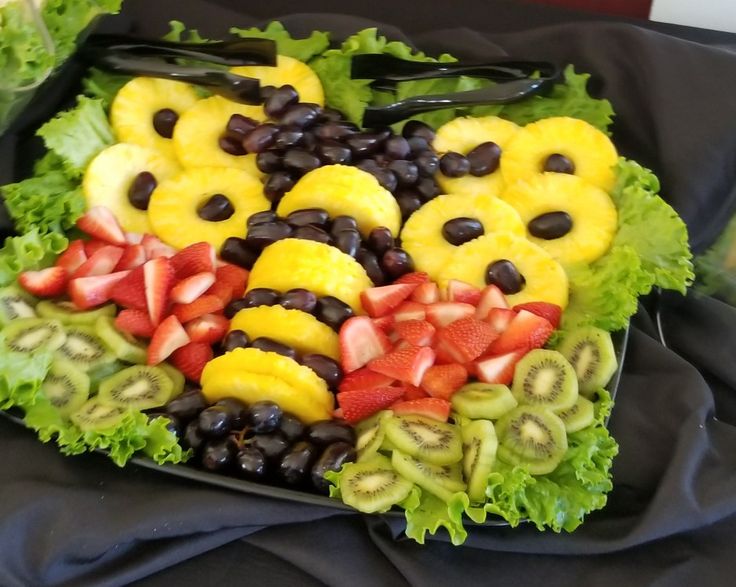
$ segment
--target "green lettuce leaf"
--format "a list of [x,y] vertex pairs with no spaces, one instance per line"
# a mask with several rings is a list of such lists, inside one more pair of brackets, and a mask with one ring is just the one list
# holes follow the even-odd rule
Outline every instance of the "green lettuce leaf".
[[461,492],[454,495],[448,504],[430,493],[423,491],[415,486],[410,495],[401,505],[405,508],[406,528],[405,534],[420,544],[424,544],[426,534],[435,535],[441,526],[446,529],[453,545],[462,545],[468,536],[463,524],[462,516],[469,503],[467,495]]
[[116,94],[132,77],[108,72],[95,68],[91,68],[86,76],[82,79],[82,84],[85,95],[97,99],[101,100],[105,109],[108,111]]
[[8,237],[0,251],[0,286],[4,286],[14,282],[18,274],[25,270],[34,270],[46,267],[52,264],[58,254],[66,249],[68,242],[67,238],[58,233],[41,234],[36,228],[23,235],[14,237]]
[[34,403],[24,407],[25,412],[24,421],[27,426],[36,431],[40,440],[45,443],[55,441],[63,454],[74,455],[86,452],[88,448],[84,441],[84,436],[81,430],[64,419],[59,412],[43,394],[38,394]]
[[736,216],[733,216],[719,237],[707,251],[695,259],[695,269],[697,277],[696,289],[706,295],[715,296],[732,305],[736,305]]
[[191,450],[184,451],[178,441],[177,437],[166,428],[168,421],[164,418],[156,418],[149,421],[146,436],[146,443],[142,451],[158,464],[185,462],[193,455]]
[[230,33],[242,37],[249,37],[270,39],[276,42],[277,52],[307,63],[312,57],[322,54],[329,46],[329,33],[318,31],[313,31],[310,36],[302,39],[294,39],[279,21],[272,21],[262,30],[255,27],[245,29],[234,27],[230,29]]
[[208,39],[202,37],[197,29],[188,29],[184,23],[177,20],[169,21],[170,31],[162,39],[175,42],[194,43],[203,43],[212,42]]
[[31,354],[13,352],[0,343],[0,409],[5,409],[15,406],[21,407],[31,405],[35,402],[40,386],[48,371],[52,360],[52,352],[38,352]]

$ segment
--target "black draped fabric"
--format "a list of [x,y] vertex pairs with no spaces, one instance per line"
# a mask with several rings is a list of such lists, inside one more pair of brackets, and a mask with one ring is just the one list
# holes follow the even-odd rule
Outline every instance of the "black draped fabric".
[[[634,319],[628,354],[610,427],[622,450],[614,463],[614,488],[608,506],[571,534],[541,533],[529,526],[510,528],[472,527],[465,547],[452,547],[441,534],[421,546],[402,537],[402,524],[382,518],[239,494],[133,467],[119,469],[98,454],[67,458],[12,423],[0,421],[4,462],[0,474],[0,585],[121,585],[136,581],[145,586],[246,584],[349,585],[520,585],[667,586],[732,584],[735,570],[736,503],[736,309],[709,298],[665,295],[659,304],[665,347],[658,338],[655,315],[642,309]],[[448,51],[462,57],[512,56],[568,62],[594,74],[593,88],[612,101],[618,114],[614,135],[623,152],[655,170],[663,181],[663,193],[688,222],[694,247],[700,251],[713,241],[736,207],[736,37],[663,26],[646,28],[609,19],[586,20],[572,14],[500,0],[406,3],[373,0],[369,2],[220,2],[126,0],[126,16],[109,23],[150,34],[162,34],[169,19],[178,18],[212,36],[224,34],[230,26],[252,25],[297,9],[305,14],[286,16],[281,21],[295,33],[331,29],[337,39],[363,27],[376,25],[388,36],[410,42],[428,52]],[[2,180],[27,168],[27,136],[35,123],[55,110],[75,83],[72,74],[62,77],[2,144]]]

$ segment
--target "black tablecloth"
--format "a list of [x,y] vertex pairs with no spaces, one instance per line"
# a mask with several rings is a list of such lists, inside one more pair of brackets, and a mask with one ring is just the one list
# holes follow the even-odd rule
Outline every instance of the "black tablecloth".
[[[736,310],[712,299],[665,295],[661,301],[663,333],[669,349],[661,344],[652,315],[642,309],[635,318],[624,373],[610,426],[622,449],[614,464],[614,489],[605,510],[594,514],[574,534],[541,533],[532,528],[472,528],[466,546],[452,548],[441,535],[421,546],[400,537],[400,530],[383,519],[232,493],[130,466],[122,471],[99,455],[65,458],[14,424],[0,420],[3,462],[0,477],[0,585],[123,585],[137,580],[139,585],[446,585],[661,585],[731,585],[736,565],[736,384]],[[206,35],[221,35],[232,25],[248,25],[297,10],[303,13],[282,19],[296,33],[317,29],[334,30],[336,38],[375,23],[390,37],[409,41],[429,52],[449,51],[459,56],[480,57],[504,54],[574,63],[582,70],[593,72],[595,90],[612,100],[618,116],[614,132],[622,151],[654,169],[663,181],[663,193],[687,221],[695,250],[703,250],[719,233],[736,207],[736,43],[734,36],[666,26],[642,26],[498,0],[404,3],[389,0],[251,3],[227,1],[126,0],[126,14],[137,31],[159,35],[170,17],[196,24]],[[2,180],[25,165],[14,159],[16,135],[2,142]],[[48,92],[34,112],[39,119],[61,98]],[[32,127],[33,113],[20,126]]]

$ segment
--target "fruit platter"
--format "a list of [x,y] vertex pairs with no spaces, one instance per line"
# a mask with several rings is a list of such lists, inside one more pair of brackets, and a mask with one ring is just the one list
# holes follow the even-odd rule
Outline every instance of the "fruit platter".
[[[357,55],[380,55],[440,69],[456,61],[450,54],[432,57],[368,28],[339,42],[320,30],[296,39],[276,21],[263,28],[231,29],[234,39],[271,41],[272,61],[222,67],[219,73],[258,81],[258,99],[249,104],[204,85],[153,75],[124,74],[91,62],[76,101],[35,130],[46,148],[29,174],[0,189],[16,230],[0,251],[0,407],[68,456],[100,450],[121,467],[130,463],[243,492],[405,518],[407,536],[420,542],[443,527],[453,544],[462,544],[473,524],[512,525],[529,522],[541,530],[573,531],[590,512],[604,508],[618,447],[607,426],[623,364],[628,325],[641,297],[656,287],[684,292],[693,278],[686,226],[660,195],[655,174],[618,153],[611,131],[613,106],[586,91],[587,76],[569,64],[546,92],[503,103],[443,107],[384,125],[363,125],[366,112],[418,97],[495,88],[496,83],[472,73],[384,82],[350,75]],[[180,23],[174,23],[166,42],[218,47]]]

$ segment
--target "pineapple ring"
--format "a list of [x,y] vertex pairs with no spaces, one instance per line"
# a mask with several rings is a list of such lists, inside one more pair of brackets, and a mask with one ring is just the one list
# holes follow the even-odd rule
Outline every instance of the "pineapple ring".
[[312,103],[324,106],[324,91],[319,78],[313,70],[303,62],[294,58],[278,54],[276,67],[262,66],[240,66],[229,69],[232,74],[260,79],[261,86],[271,86],[278,87],[288,84],[293,86],[298,93],[300,102]]
[[[456,118],[440,127],[433,142],[433,146],[439,155],[452,151],[466,155],[481,143],[491,141],[497,144],[503,151],[508,143],[520,129],[515,123],[494,116],[484,117],[464,117]],[[455,193],[472,194],[481,193],[496,196],[500,195],[504,187],[503,176],[498,168],[491,173],[478,177],[471,175],[455,178],[447,177],[440,172],[436,174],[435,178],[445,193]]]
[[500,165],[504,180],[508,186],[520,179],[524,179],[542,172],[547,158],[553,154],[560,154],[568,158],[575,166],[575,175],[584,179],[608,192],[612,191],[615,181],[614,167],[618,160],[618,154],[612,142],[604,133],[585,121],[569,117],[550,117],[527,125],[520,130],[507,146]]
[[372,283],[361,265],[352,257],[329,245],[309,240],[288,238],[276,242],[266,247],[253,266],[248,281],[248,290],[259,288],[271,288],[281,292],[300,287],[308,289],[319,296],[334,296],[349,305],[357,315],[363,313],[359,294],[364,290],[372,287]]
[[367,237],[372,229],[381,226],[389,228],[394,235],[398,235],[401,225],[401,211],[393,195],[381,186],[373,175],[355,167],[340,165],[328,165],[313,170],[304,175],[289,192],[284,195],[278,206],[278,215],[287,216],[290,212],[302,209],[317,207],[327,210],[331,216],[346,215],[354,217],[363,236]]
[[484,225],[485,234],[501,231],[510,232],[519,236],[524,236],[525,228],[517,212],[509,205],[497,198],[482,194],[473,195],[452,194],[439,196],[424,205],[411,215],[402,229],[401,236],[402,247],[411,255],[417,270],[426,272],[435,281],[451,259],[458,247],[447,241],[442,234],[444,224],[451,219],[462,217],[476,218]]
[[230,330],[241,330],[247,333],[250,338],[267,337],[292,347],[301,354],[316,353],[323,354],[335,360],[339,360],[339,338],[335,331],[312,315],[297,309],[287,309],[280,306],[259,306],[240,310],[231,321]]
[[519,181],[507,189],[501,197],[516,209],[525,225],[541,214],[558,211],[566,212],[573,220],[572,230],[561,237],[547,240],[527,234],[527,238],[544,249],[565,266],[577,263],[590,263],[606,253],[617,231],[617,210],[609,195],[601,189],[576,176],[553,173],[546,173],[532,177],[526,181]]
[[524,288],[518,293],[505,296],[510,306],[533,301],[543,301],[556,304],[564,309],[568,301],[568,278],[562,266],[556,261],[545,250],[522,237],[507,233],[492,233],[477,238],[457,248],[452,258],[440,275],[440,288],[446,289],[449,279],[457,279],[481,288],[486,286],[485,277],[488,264],[496,260],[506,259],[511,261],[526,280]]
[[197,103],[200,99],[193,86],[182,82],[142,77],[137,77],[126,83],[117,93],[112,103],[110,111],[111,126],[120,142],[132,143],[155,149],[168,157],[175,158],[172,140],[159,135],[153,126],[153,115],[161,109],[171,109],[180,115]]
[[105,149],[95,156],[85,171],[82,186],[88,208],[96,206],[105,206],[110,209],[126,231],[144,234],[152,231],[147,212],[134,207],[129,201],[128,192],[133,181],[140,172],[147,171],[152,173],[158,183],[178,173],[180,168],[174,159],[166,157],[158,151],[135,144],[117,143]]
[[219,96],[213,96],[200,101],[182,115],[174,128],[173,143],[176,155],[183,167],[225,167],[241,169],[260,179],[262,175],[256,164],[256,154],[232,155],[224,151],[219,145],[219,140],[225,130],[231,115],[238,114],[260,121],[265,119],[261,106],[252,106],[236,103]]
[[[155,189],[151,197],[148,210],[149,219],[154,232],[160,239],[170,245],[181,249],[195,242],[207,241],[218,251],[227,237],[242,236],[248,217],[257,212],[270,209],[270,203],[263,194],[261,182],[249,173],[238,169],[210,167],[188,168],[177,175],[162,182]],[[234,208],[234,213],[228,219],[220,221],[206,221],[199,217],[197,210],[215,194],[225,194]]]

